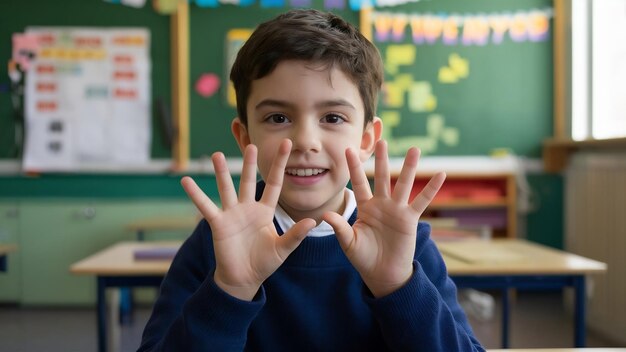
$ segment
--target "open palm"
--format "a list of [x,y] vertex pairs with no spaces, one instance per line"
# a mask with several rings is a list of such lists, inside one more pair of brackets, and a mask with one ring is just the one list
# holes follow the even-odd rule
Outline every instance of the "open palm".
[[374,195],[356,152],[350,149],[345,151],[358,210],[358,219],[352,227],[338,214],[330,212],[325,214],[325,220],[332,225],[336,232],[339,243],[347,256],[373,294],[378,297],[391,293],[406,283],[412,274],[413,268],[412,264],[415,250],[417,224],[422,213],[430,203],[445,180],[445,173],[439,173],[432,177],[424,189],[409,203],[410,196],[420,154],[418,149],[412,148],[408,151],[398,180],[392,192],[390,185],[390,174],[386,142],[380,141],[376,144],[375,156]]
[[215,153],[212,157],[222,206],[222,210],[206,195],[190,177],[184,177],[181,182],[186,192],[211,226],[216,262],[214,278],[217,285],[229,294],[242,299],[251,300],[263,282],[278,268],[305,237],[309,230],[315,226],[315,220],[304,218],[282,236],[278,235],[273,224],[273,218],[282,186],[285,168],[291,147],[291,141],[285,140],[281,144],[272,165],[262,197],[259,201],[255,201],[257,148],[251,144],[247,146],[244,152],[244,163],[240,183],[239,196],[236,191],[223,154]]

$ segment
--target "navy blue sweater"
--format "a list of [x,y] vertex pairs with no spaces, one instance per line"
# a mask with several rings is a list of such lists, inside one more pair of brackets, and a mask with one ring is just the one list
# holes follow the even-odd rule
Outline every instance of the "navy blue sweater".
[[[428,224],[420,223],[418,227],[413,276],[405,286],[382,298],[374,298],[342,251],[335,236],[307,237],[276,272],[266,280],[252,302],[240,300],[227,294],[216,285],[213,279],[215,260],[210,227],[203,219],[193,233],[184,243],[177,254],[161,286],[159,296],[144,331],[139,351],[417,351],[485,351],[475,337],[457,300],[456,287],[448,276],[443,260],[435,245],[429,237],[430,229]],[[356,218],[356,211],[349,221],[352,225]],[[278,233],[283,231],[276,225]]]

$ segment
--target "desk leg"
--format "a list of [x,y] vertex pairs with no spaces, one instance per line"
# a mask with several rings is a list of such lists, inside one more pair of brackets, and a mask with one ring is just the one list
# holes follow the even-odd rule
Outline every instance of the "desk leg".
[[107,352],[106,329],[106,299],[105,295],[106,285],[105,279],[101,277],[97,277],[97,319],[98,337],[97,335],[98,343],[98,352]]
[[117,308],[119,305],[119,290],[110,290],[107,293],[107,284],[106,279],[102,277],[97,277],[97,306],[98,352],[115,352],[119,351],[120,341],[120,330],[118,325],[119,313]]
[[501,344],[502,342],[502,348],[507,349],[509,346],[509,335],[510,303],[510,289],[504,288],[502,291],[502,333],[501,337],[502,339]]
[[121,338],[120,340],[121,332],[119,321],[119,309],[118,309],[120,302],[120,290],[114,289],[109,289],[106,293],[108,297],[107,302],[108,302],[107,307],[108,315],[107,320],[108,324],[107,329],[108,329],[107,340],[108,349],[107,352],[119,352],[120,350]]
[[118,319],[120,324],[125,325],[129,325],[133,322],[134,302],[132,288],[128,287],[120,287],[119,290],[119,314]]
[[[124,325],[128,324],[129,325],[133,322],[134,304],[134,299],[132,289],[128,287],[121,287],[119,290],[120,297],[119,302],[119,316],[115,319],[118,319],[120,324]],[[141,229],[137,231],[137,241],[142,242],[145,238],[145,231]]]
[[585,320],[586,316],[586,306],[585,277],[582,275],[574,278],[575,300],[575,347],[585,347],[586,343],[586,324]]

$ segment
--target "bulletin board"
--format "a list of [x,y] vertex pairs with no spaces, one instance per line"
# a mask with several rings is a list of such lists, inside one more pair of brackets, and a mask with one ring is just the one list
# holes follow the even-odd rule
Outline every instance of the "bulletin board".
[[[26,130],[22,168],[27,171],[68,171],[104,163],[121,169],[149,163],[150,157],[151,136],[150,111],[150,60],[148,52],[150,40],[148,31],[144,29],[77,27],[55,27],[28,27],[25,34],[14,37],[14,50],[21,52],[16,57],[26,71],[24,97],[24,115]],[[32,61],[22,58],[25,52],[34,53]]]
[[[101,0],[82,0],[46,1],[25,0],[19,1],[0,2],[0,58],[3,62],[3,68],[11,55],[12,44],[11,39],[13,33],[23,32],[30,27],[100,27],[104,28],[117,27],[146,29],[149,33],[151,42],[149,54],[152,61],[150,76],[151,87],[149,94],[152,100],[163,98],[168,102],[171,94],[170,71],[170,44],[169,17],[156,13],[149,5],[139,9],[107,3]],[[0,95],[0,159],[16,158],[14,128],[16,123],[12,106],[11,98],[7,90],[9,79],[4,73],[0,79],[1,90]],[[171,154],[157,109],[151,108],[152,141],[149,154],[154,158],[168,158]]]

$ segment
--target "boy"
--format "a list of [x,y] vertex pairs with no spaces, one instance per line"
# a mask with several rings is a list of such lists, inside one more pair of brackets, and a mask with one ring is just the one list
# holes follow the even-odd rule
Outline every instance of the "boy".
[[[205,218],[182,246],[162,284],[159,297],[144,332],[140,351],[388,351],[482,351],[457,301],[455,287],[433,242],[429,238],[429,227],[417,221],[444,181],[445,174],[436,174],[413,202],[408,202],[419,157],[418,149],[409,149],[396,186],[391,192],[386,145],[381,139],[382,121],[374,115],[383,76],[381,59],[377,49],[352,26],[336,16],[313,10],[293,10],[259,26],[239,52],[230,74],[236,90],[238,116],[232,123],[232,132],[245,157],[237,195],[223,153],[212,155],[222,208],[218,208],[188,176],[181,181],[185,190]],[[375,183],[373,195],[361,164],[375,153]],[[257,166],[264,182],[256,182]],[[350,179],[353,191],[345,187]]]

